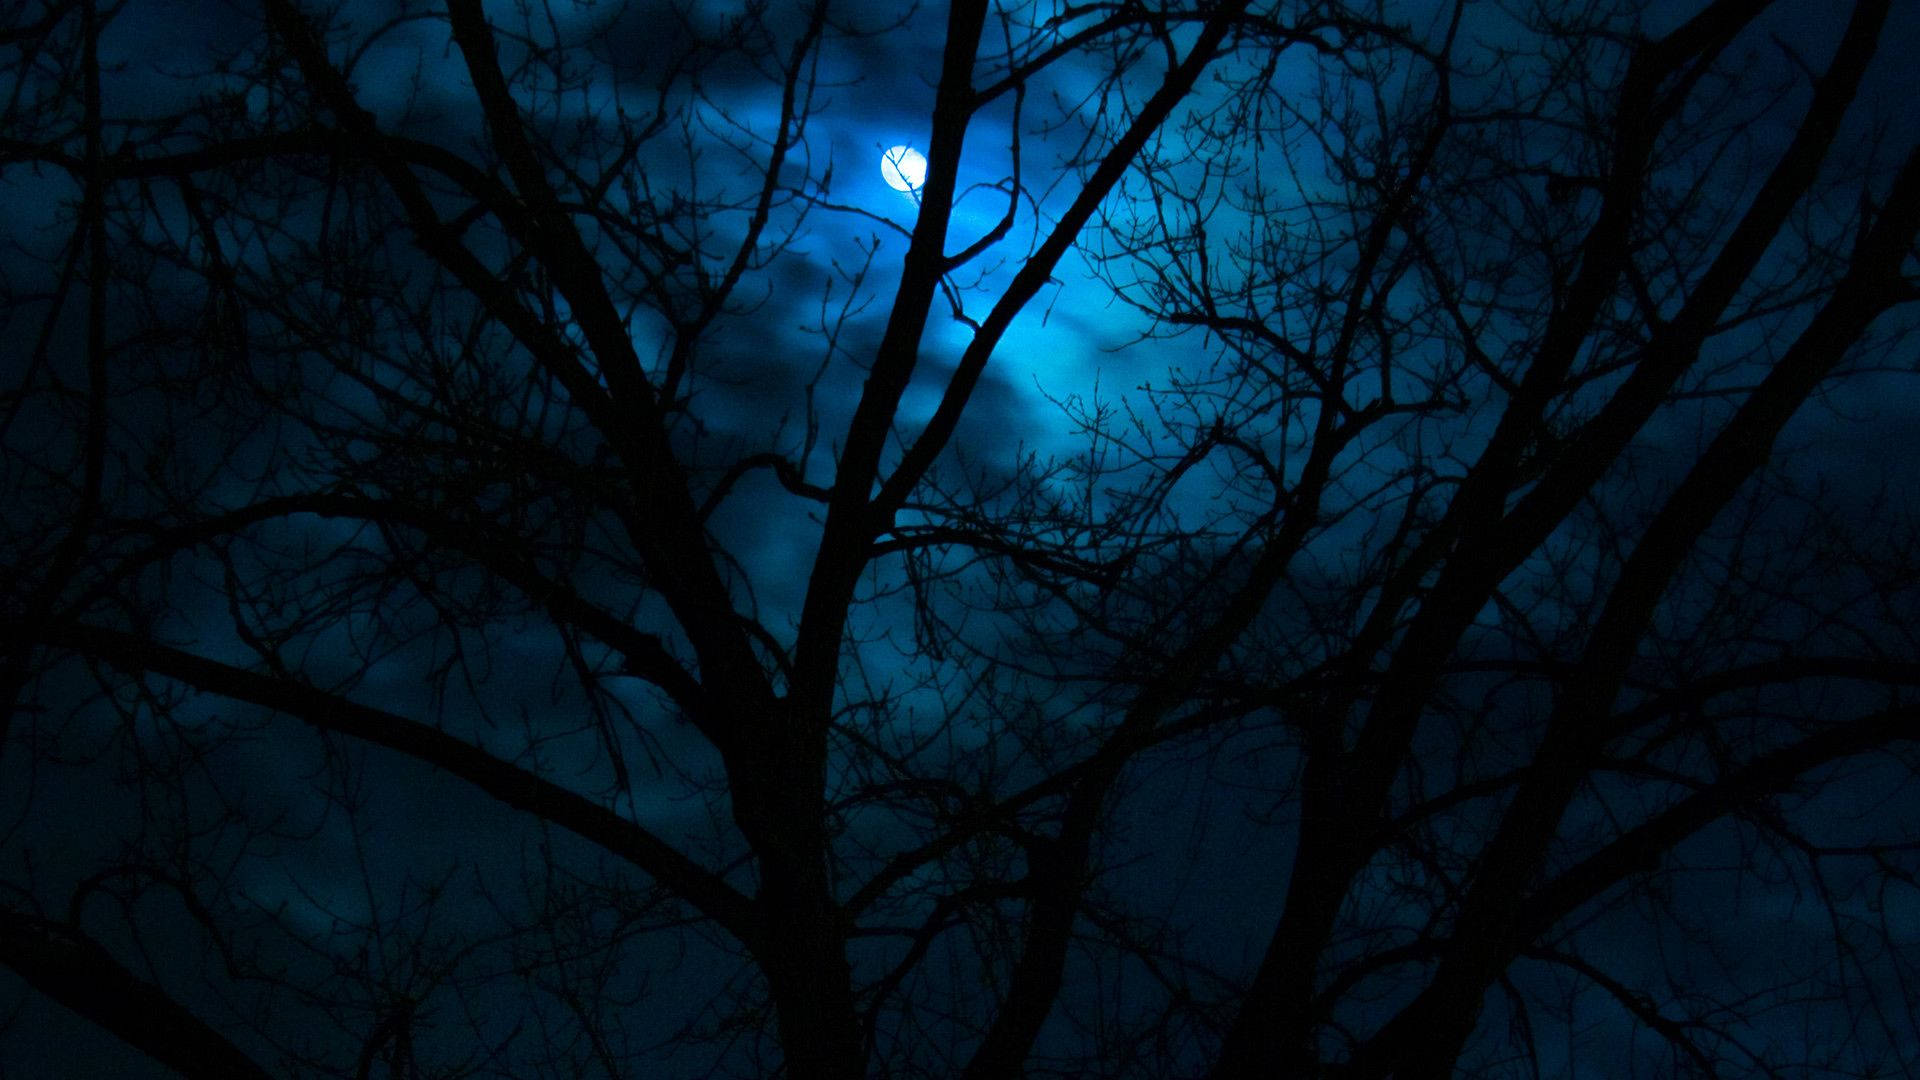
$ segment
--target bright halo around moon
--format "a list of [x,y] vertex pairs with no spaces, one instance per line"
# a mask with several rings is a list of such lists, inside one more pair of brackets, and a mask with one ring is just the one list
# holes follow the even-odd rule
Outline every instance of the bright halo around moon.
[[883,180],[894,190],[908,193],[916,191],[924,184],[927,162],[922,153],[908,146],[898,145],[884,151],[881,168]]

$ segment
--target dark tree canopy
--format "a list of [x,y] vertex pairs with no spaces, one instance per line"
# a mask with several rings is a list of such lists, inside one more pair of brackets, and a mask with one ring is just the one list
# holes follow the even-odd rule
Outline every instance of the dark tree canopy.
[[[1892,1076],[1920,1071],[1920,395],[1920,139],[1911,56],[1920,10],[1893,0],[999,0],[903,5],[849,0],[10,0],[0,4],[0,446],[0,1073],[212,1077],[1003,1077]],[[925,154],[917,185],[880,171],[898,146]]]

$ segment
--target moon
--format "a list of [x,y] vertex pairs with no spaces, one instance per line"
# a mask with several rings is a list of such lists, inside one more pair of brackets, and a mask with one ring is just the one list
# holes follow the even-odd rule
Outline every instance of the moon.
[[927,165],[926,157],[917,150],[905,145],[895,145],[884,152],[881,167],[882,177],[886,184],[897,191],[908,193],[918,190],[924,183]]

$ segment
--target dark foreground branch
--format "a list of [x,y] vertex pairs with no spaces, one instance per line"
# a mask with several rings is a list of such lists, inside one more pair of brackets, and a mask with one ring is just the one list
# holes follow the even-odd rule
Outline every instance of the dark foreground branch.
[[302,720],[314,727],[391,749],[454,775],[512,807],[527,812],[597,844],[643,870],[748,946],[758,940],[758,918],[751,901],[720,877],[664,842],[650,831],[591,800],[445,732],[374,707],[359,704],[312,686],[235,667],[117,630],[78,624],[49,626],[37,636],[43,643],[73,650],[129,672],[150,672],[210,693],[266,707]]
[[269,1080],[271,1074],[167,993],[123,966],[101,945],[72,927],[21,912],[0,911],[0,961],[38,991],[183,1075],[208,1080]]

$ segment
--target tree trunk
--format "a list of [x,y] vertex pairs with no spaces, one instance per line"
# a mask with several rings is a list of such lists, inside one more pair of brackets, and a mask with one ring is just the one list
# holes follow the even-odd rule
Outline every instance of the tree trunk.
[[734,817],[756,853],[760,877],[757,899],[763,927],[754,951],[769,984],[789,1080],[849,1080],[865,1075],[865,1055],[861,1027],[855,1011],[842,917],[828,869],[829,849],[825,809],[825,725],[805,722],[788,715],[780,717],[778,730],[753,732],[751,745],[730,762],[734,795]]

